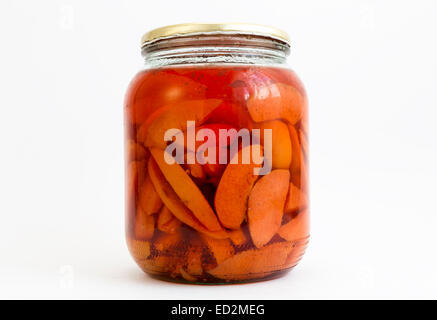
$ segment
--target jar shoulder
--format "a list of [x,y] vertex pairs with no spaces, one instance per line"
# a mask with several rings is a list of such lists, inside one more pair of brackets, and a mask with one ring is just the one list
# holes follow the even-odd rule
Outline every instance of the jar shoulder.
[[[286,66],[228,65],[178,65],[159,68],[145,69],[140,71],[134,76],[129,85],[127,92],[127,103],[130,98],[140,98],[144,96],[150,96],[150,93],[157,95],[156,88],[162,89],[168,91],[173,91],[174,96],[183,91],[207,91],[208,87],[225,90],[228,88],[235,88],[243,86],[261,87],[278,83],[289,85],[295,87],[302,94],[306,96],[304,85],[296,73],[290,68]],[[155,90],[152,92],[147,92],[150,90]]]

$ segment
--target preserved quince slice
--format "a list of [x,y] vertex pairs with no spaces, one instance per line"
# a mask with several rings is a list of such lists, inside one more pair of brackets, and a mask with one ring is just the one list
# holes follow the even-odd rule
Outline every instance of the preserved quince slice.
[[231,280],[243,280],[263,277],[275,271],[283,269],[286,260],[293,247],[292,243],[288,242],[279,242],[264,247],[260,249],[251,249],[237,254],[219,264],[217,267],[209,271],[210,274],[217,278]]
[[138,261],[143,260],[149,257],[151,253],[151,243],[148,241],[137,240],[129,238],[127,238],[127,242],[128,248],[131,254],[135,261]]
[[265,140],[264,137],[263,130],[267,129],[272,130],[272,159],[266,159],[272,163],[272,169],[288,169],[290,166],[292,158],[292,147],[291,143],[290,136],[287,124],[279,120],[265,121],[267,122],[255,123],[254,128],[262,130],[260,132],[261,143],[264,147]]
[[146,214],[143,209],[139,206],[138,206],[135,218],[135,235],[136,239],[141,240],[148,240],[152,238],[154,233],[155,225],[155,217],[151,215]]
[[301,209],[306,207],[308,202],[305,193],[304,193],[292,183],[290,183],[289,187],[289,191],[287,197],[284,208],[284,212],[288,213],[292,213],[300,210]]
[[193,214],[184,204],[179,198],[160,170],[154,159],[150,158],[148,166],[149,174],[157,192],[165,205],[173,214],[177,218],[182,222],[198,231],[206,234],[214,238],[222,239],[228,237],[226,231],[222,229],[222,230],[215,232],[209,230],[199,222],[199,221]]
[[240,246],[246,244],[248,241],[248,237],[247,239],[246,235],[242,229],[241,228],[239,229],[233,230],[228,232],[229,237],[232,242],[235,246]]
[[214,239],[205,235],[202,235],[202,237],[206,243],[210,251],[213,255],[216,260],[217,263],[219,264],[230,257],[234,254],[234,249],[229,239]]
[[139,201],[142,208],[145,214],[150,215],[158,212],[162,206],[162,202],[159,196],[156,192],[149,175],[147,174],[142,185],[140,189],[139,196]]
[[[247,208],[247,203],[249,195],[255,182],[259,176],[254,174],[254,169],[261,167],[261,164],[257,164],[252,161],[252,156],[250,163],[244,164],[242,161],[243,154],[248,152],[252,154],[253,148],[262,148],[258,145],[250,145],[243,148],[233,157],[237,158],[229,164],[227,166],[221,178],[215,194],[215,206],[219,219],[223,226],[232,229],[238,229],[246,216]],[[258,154],[261,154],[261,149]]]
[[276,169],[261,178],[254,186],[248,200],[248,222],[250,234],[254,245],[259,248],[268,243],[277,232],[281,225],[284,206],[289,186],[289,179],[290,175],[288,170],[280,169]]
[[181,225],[181,221],[176,218],[166,206],[163,206],[158,215],[157,222],[157,228],[161,231],[168,233],[174,233],[178,231]]
[[139,73],[129,86],[129,91],[134,94],[127,94],[126,105],[126,109],[127,119],[134,124],[140,124],[145,122],[153,111],[163,106],[177,103],[183,101],[204,98],[207,87],[186,77],[173,74],[168,71],[164,70],[159,72],[149,71]]
[[280,227],[278,233],[280,237],[286,240],[291,241],[295,241],[303,238],[308,236],[309,222],[308,215],[306,209],[298,214],[288,222]]
[[296,187],[302,189],[302,170],[305,163],[303,156],[302,150],[300,146],[298,134],[294,126],[289,125],[289,129],[292,146],[292,151],[293,155],[290,167],[291,180]]
[[305,99],[299,91],[295,87],[280,83],[273,83],[267,85],[256,87],[253,95],[247,100],[247,108],[252,119],[256,122],[260,122],[278,119],[283,119],[293,125],[298,122],[302,115],[302,109],[305,103]]
[[143,133],[141,135],[137,135],[138,138],[143,138],[143,144],[147,147],[157,147],[163,149],[167,146],[164,136],[167,130],[174,129],[184,131],[187,129],[187,122],[194,121],[197,125],[201,125],[212,111],[219,106],[222,101],[218,99],[205,99],[201,100],[191,100],[180,102],[176,104],[165,107],[155,112],[150,121],[149,120],[142,126],[146,126],[146,129],[140,128]]
[[178,163],[168,164],[163,157],[166,151],[156,148],[151,148],[150,150],[153,157],[159,168],[178,196],[182,201],[192,212],[196,217],[205,227],[211,231],[220,231],[222,228],[213,210],[197,186]]

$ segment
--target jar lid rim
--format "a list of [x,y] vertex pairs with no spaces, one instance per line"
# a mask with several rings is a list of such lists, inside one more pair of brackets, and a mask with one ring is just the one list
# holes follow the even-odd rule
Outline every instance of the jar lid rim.
[[161,39],[176,38],[175,37],[203,34],[227,34],[250,35],[255,35],[269,37],[284,42],[288,45],[290,44],[290,39],[288,34],[283,30],[273,27],[259,24],[239,23],[187,23],[183,24],[179,24],[166,26],[154,29],[144,34],[141,40],[141,46],[144,47],[144,46]]

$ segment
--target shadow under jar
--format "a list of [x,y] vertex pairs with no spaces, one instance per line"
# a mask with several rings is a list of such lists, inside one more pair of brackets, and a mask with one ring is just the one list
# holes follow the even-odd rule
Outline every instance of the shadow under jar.
[[308,179],[308,114],[306,93],[295,73],[285,64],[289,50],[289,40],[286,34],[274,28],[240,24],[234,25],[190,24],[165,27],[151,31],[143,37],[142,52],[147,66],[135,76],[128,89],[125,104],[126,186],[126,235],[128,247],[135,261],[145,273],[165,280],[194,283],[233,283],[257,281],[277,277],[287,272],[299,262],[306,248],[309,237]]

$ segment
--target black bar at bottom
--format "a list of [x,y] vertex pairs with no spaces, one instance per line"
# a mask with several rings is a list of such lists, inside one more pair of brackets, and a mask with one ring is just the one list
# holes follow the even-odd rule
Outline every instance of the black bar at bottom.
[[358,317],[366,317],[370,319],[383,316],[392,316],[399,314],[404,317],[410,315],[416,318],[423,312],[431,311],[430,316],[435,314],[435,301],[361,301],[357,300],[343,301],[338,300],[328,301],[318,301],[300,300],[296,301],[284,300],[228,300],[224,301],[216,300],[164,300],[131,301],[95,300],[88,301],[82,300],[68,301],[64,300],[54,301],[4,301],[0,302],[0,307],[4,315],[9,314],[14,317],[25,315],[34,318],[38,315],[43,315],[45,319],[53,317],[57,319],[67,317],[81,319],[85,317],[89,319],[100,319],[108,317],[119,317],[126,320],[173,319],[273,319],[288,320],[319,317],[354,319]]

